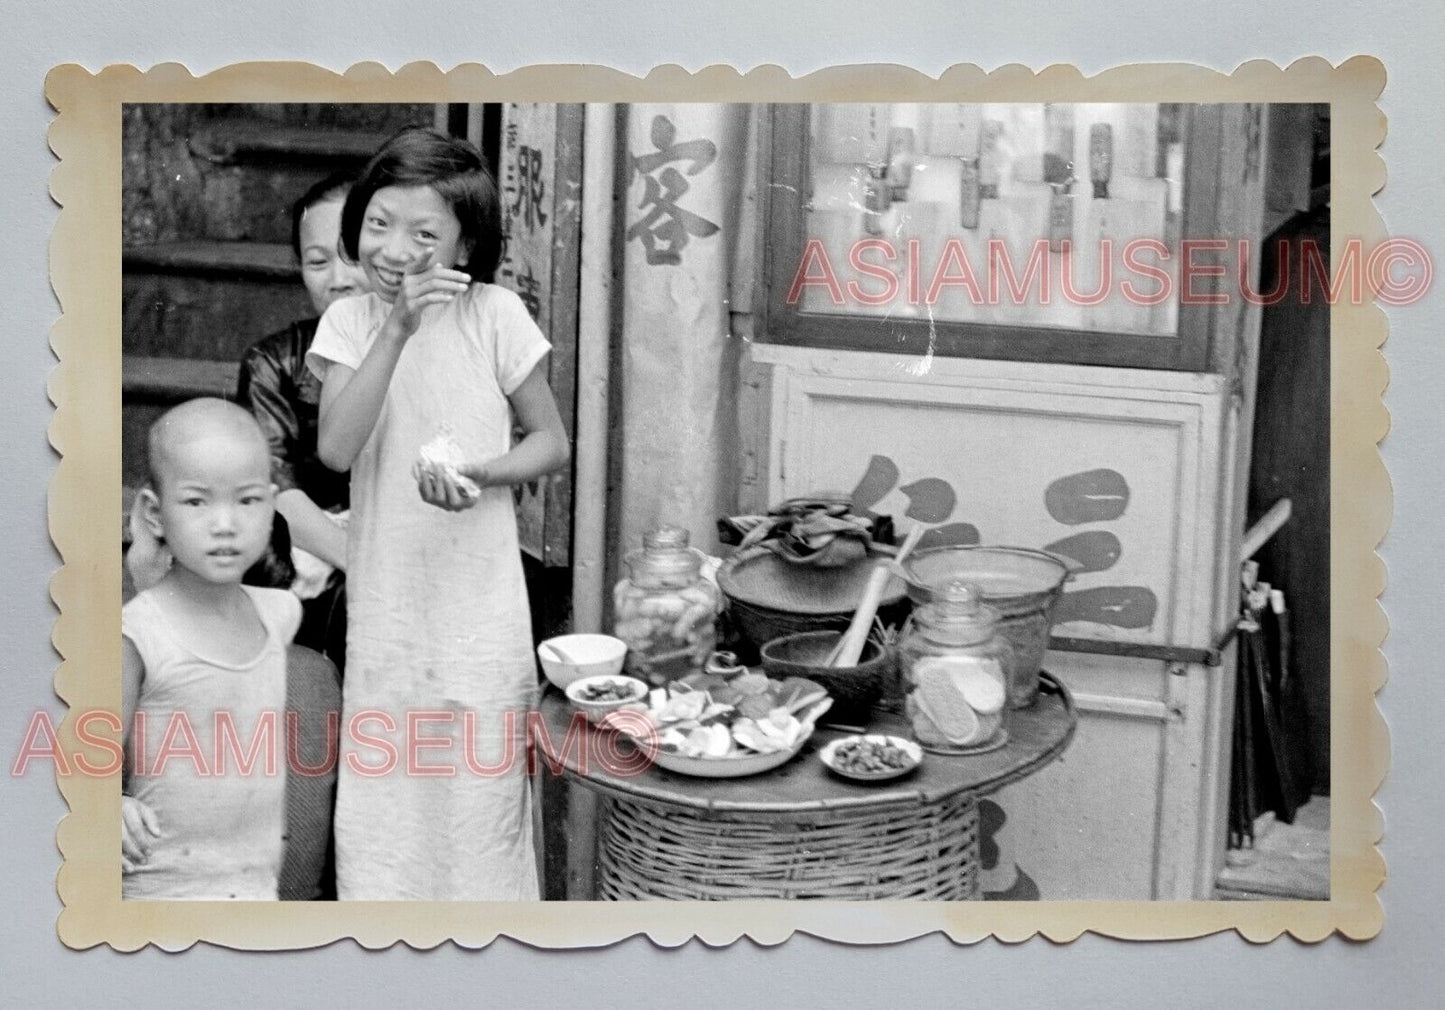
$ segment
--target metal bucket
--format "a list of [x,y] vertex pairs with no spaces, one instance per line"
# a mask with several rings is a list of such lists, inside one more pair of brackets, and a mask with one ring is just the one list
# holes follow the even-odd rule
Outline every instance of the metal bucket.
[[1039,673],[1047,647],[1054,607],[1072,573],[1069,563],[1054,555],[1034,549],[994,546],[949,546],[918,551],[903,562],[899,574],[906,580],[908,596],[916,607],[934,601],[934,591],[958,578],[980,585],[986,603],[1000,612],[999,631],[1014,649],[1013,667],[1009,672],[1009,703],[1012,708],[1028,707],[1036,700],[1039,688]]

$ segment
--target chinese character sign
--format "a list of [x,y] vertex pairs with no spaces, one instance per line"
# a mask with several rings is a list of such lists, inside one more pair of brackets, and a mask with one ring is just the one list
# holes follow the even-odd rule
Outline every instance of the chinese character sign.
[[499,172],[505,241],[502,259],[497,272],[497,282],[518,293],[544,333],[550,333],[550,316],[553,227],[551,205],[555,195],[549,192],[548,177],[554,170],[556,106],[552,104],[509,103],[504,106]]
[[648,265],[679,265],[691,237],[703,238],[716,235],[719,225],[684,205],[690,188],[689,177],[697,177],[712,166],[717,156],[717,147],[712,141],[700,137],[685,139],[679,137],[677,128],[667,115],[657,114],[652,119],[650,127],[651,150],[633,152],[630,157],[632,174],[641,178],[643,187],[640,201],[635,209],[643,212],[628,227],[627,241],[641,241]]
[[664,520],[690,528],[695,546],[712,551],[716,517],[735,507],[737,451],[729,433],[736,428],[736,408],[728,392],[735,382],[739,342],[732,339],[730,281],[737,259],[750,122],[748,106],[699,103],[647,103],[626,108],[623,303],[623,455],[620,516],[622,542],[635,545],[648,527]]
[[[505,244],[495,280],[516,293],[552,345],[547,377],[569,433],[575,388],[578,266],[580,242],[581,146],[582,109],[578,106],[546,103],[508,103],[503,106],[497,163]],[[519,539],[523,550],[547,565],[566,566],[570,556],[571,486],[564,473],[517,488]]]
[[524,144],[516,146],[510,179],[513,184],[512,191],[513,201],[509,207],[509,215],[515,227],[522,228],[530,234],[546,224],[548,219],[543,204],[546,193],[546,187],[542,172],[546,160],[540,148]]

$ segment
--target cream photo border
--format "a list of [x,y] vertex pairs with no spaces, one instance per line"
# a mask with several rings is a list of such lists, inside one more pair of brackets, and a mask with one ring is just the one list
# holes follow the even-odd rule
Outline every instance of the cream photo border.
[[[55,413],[49,437],[61,458],[49,492],[50,532],[64,563],[50,585],[59,614],[52,639],[63,657],[54,688],[70,709],[58,736],[65,753],[76,753],[75,715],[91,709],[119,710],[121,559],[115,516],[120,481],[121,339],[121,104],[148,102],[815,102],[819,101],[1322,102],[1331,103],[1331,206],[1335,256],[1348,235],[1371,247],[1386,236],[1370,197],[1383,187],[1385,119],[1375,104],[1385,84],[1384,66],[1372,57],[1356,57],[1336,67],[1317,57],[1282,68],[1260,60],[1228,74],[1179,64],[1129,65],[1088,77],[1066,64],[1047,68],[954,66],[936,79],[896,65],[840,66],[795,79],[775,65],[746,72],[716,65],[694,73],[666,65],[641,78],[596,66],[534,66],[497,76],[475,63],[444,72],[431,63],[411,63],[393,72],[376,63],[357,64],[343,74],[303,63],[240,63],[197,78],[177,63],[142,71],[118,64],[93,75],[75,64],[54,68],[46,80],[46,96],[58,112],[48,136],[58,161],[50,191],[62,208],[50,248],[51,281],[63,311],[51,334],[58,361],[48,382]],[[658,944],[728,944],[744,936],[772,945],[800,932],[847,943],[882,944],[940,931],[959,943],[994,936],[1013,943],[1037,934],[1066,942],[1086,931],[1129,939],[1187,938],[1232,929],[1254,942],[1284,934],[1315,942],[1337,930],[1348,938],[1371,938],[1382,928],[1382,816],[1371,800],[1389,768],[1389,733],[1374,700],[1387,672],[1380,649],[1388,627],[1377,599],[1384,587],[1384,566],[1374,551],[1389,527],[1393,493],[1377,447],[1390,423],[1381,399],[1389,375],[1380,348],[1388,331],[1383,311],[1370,302],[1332,307],[1331,608],[1331,897],[1329,901],[1187,902],[768,902],[310,903],[122,902],[119,859],[119,777],[58,776],[70,812],[59,825],[59,936],[70,947],[183,949],[201,941],[242,949],[303,949],[350,936],[365,946],[484,946],[501,936],[548,948],[592,947],[644,933]]]

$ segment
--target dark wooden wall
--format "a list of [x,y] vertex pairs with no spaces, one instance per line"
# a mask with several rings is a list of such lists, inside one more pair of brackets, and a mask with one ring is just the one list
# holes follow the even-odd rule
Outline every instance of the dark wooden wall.
[[131,104],[123,107],[123,214],[122,337],[126,381],[122,431],[123,483],[134,487],[142,477],[140,438],[149,422],[171,403],[197,395],[227,395],[234,388],[235,364],[250,343],[312,313],[290,245],[290,205],[314,183],[342,166],[359,166],[400,125],[434,123],[435,107],[428,104],[348,105],[265,104]]
[[[1301,301],[1301,249],[1307,242],[1316,244],[1326,265],[1329,261],[1329,211],[1326,207],[1288,220],[1272,239],[1289,245],[1289,288],[1280,303],[1263,310],[1249,509],[1251,524],[1281,497],[1293,500],[1293,517],[1255,558],[1261,563],[1260,578],[1285,591],[1293,632],[1291,658],[1282,709],[1295,780],[1312,783],[1315,792],[1328,793],[1330,744],[1330,481],[1330,309],[1317,284],[1310,304]],[[1266,255],[1261,291],[1272,292],[1278,275],[1274,255]]]

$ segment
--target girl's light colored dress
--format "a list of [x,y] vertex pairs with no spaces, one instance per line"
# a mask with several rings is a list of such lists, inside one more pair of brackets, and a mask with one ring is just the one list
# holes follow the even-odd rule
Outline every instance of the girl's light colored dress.
[[[438,508],[422,500],[412,469],[422,446],[443,433],[455,440],[467,461],[495,458],[511,448],[512,415],[508,398],[551,348],[517,296],[502,287],[477,283],[450,303],[429,312],[400,355],[377,423],[352,467],[347,577],[349,616],[335,838],[339,898],[368,900],[522,900],[538,898],[525,744],[527,714],[536,702],[537,678],[511,488],[485,487],[476,506],[457,513]],[[340,300],[326,311],[307,361],[323,380],[332,362],[358,369],[391,307],[372,294]],[[395,762],[375,739],[395,746]]]
[[[147,861],[121,878],[125,899],[276,900],[283,853],[286,787],[285,721],[287,649],[301,621],[301,602],[289,591],[244,586],[268,635],[257,656],[243,665],[220,663],[181,645],[153,590],[141,592],[122,608],[122,634],[133,643],[145,666],[136,715],[144,720],[132,727],[132,745],[144,753],[140,767],[132,771],[128,792],[154,810],[163,836],[155,840]],[[217,715],[231,723],[235,744],[222,740],[225,768],[217,766]],[[249,772],[238,767],[258,738],[264,741]],[[256,731],[263,718],[273,722],[265,738]],[[163,747],[168,753],[162,770],[156,767]]]

